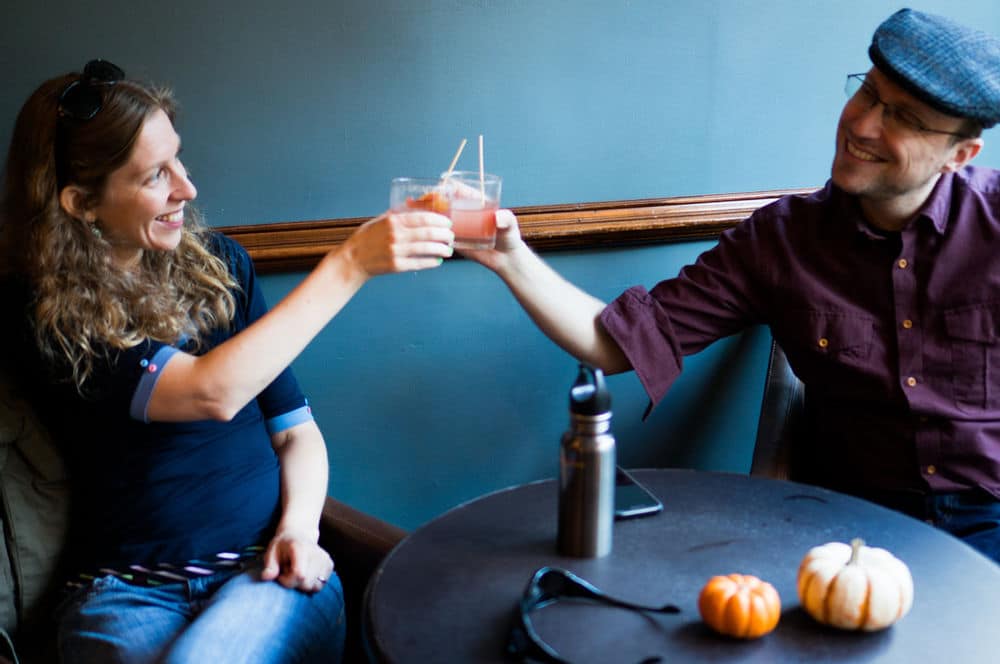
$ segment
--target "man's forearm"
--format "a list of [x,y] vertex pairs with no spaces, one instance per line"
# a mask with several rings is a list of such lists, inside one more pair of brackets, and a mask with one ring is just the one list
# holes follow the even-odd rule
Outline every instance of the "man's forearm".
[[605,307],[605,303],[565,280],[524,244],[508,255],[506,263],[498,272],[521,305],[544,334],[569,353],[578,359],[600,368],[608,374],[628,370],[630,365],[618,346],[597,319]]

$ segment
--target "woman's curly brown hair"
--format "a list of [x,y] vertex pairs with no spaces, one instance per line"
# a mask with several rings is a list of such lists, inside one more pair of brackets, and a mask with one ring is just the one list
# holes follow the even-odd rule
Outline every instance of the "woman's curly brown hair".
[[132,348],[146,338],[172,344],[186,337],[198,344],[210,330],[227,327],[236,307],[231,289],[238,287],[225,263],[206,249],[206,230],[194,208],[186,206],[185,225],[179,245],[174,251],[143,250],[138,268],[126,271],[113,264],[108,243],[90,231],[86,223],[69,215],[60,205],[59,194],[70,183],[86,191],[91,204],[101,199],[109,174],[127,162],[145,120],[161,109],[174,121],[177,106],[169,90],[127,80],[102,88],[103,106],[92,120],[80,121],[59,117],[59,94],[81,74],[69,74],[44,82],[25,103],[15,123],[5,174],[0,237],[0,271],[23,278],[30,289],[33,332],[43,358],[58,370],[61,378],[73,380],[82,394],[95,360],[116,349]]

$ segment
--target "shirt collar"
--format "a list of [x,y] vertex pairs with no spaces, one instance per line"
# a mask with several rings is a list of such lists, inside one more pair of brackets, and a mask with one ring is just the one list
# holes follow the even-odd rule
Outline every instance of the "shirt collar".
[[925,217],[930,220],[933,226],[939,234],[943,235],[947,229],[948,224],[955,173],[949,172],[941,175],[930,195],[918,213],[916,218]]
[[[955,173],[946,173],[941,175],[928,198],[915,216],[910,226],[922,217],[927,218],[937,233],[942,235],[947,231]],[[879,239],[884,238],[885,234],[873,229],[865,219],[861,211],[857,197],[846,193],[838,187],[830,180],[827,184],[827,189],[834,198],[842,214],[853,221],[859,231],[869,237]]]
[[833,201],[838,217],[847,220],[853,224],[858,233],[870,239],[877,240],[883,240],[887,238],[887,234],[871,226],[866,220],[863,214],[857,197],[847,193],[834,184],[832,179],[827,182],[824,193]]

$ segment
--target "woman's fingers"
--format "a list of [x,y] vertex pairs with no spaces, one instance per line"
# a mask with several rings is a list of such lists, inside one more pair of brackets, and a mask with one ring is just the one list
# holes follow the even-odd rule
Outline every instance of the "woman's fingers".
[[431,226],[405,226],[395,232],[394,242],[399,245],[434,244],[442,245],[446,247],[450,247],[454,239],[454,233],[449,227]]
[[454,235],[450,228],[452,222],[444,215],[423,211],[386,213],[363,224],[349,241],[349,255],[368,275],[426,269],[434,267],[453,254],[452,244]]
[[451,222],[447,217],[432,213],[406,213],[390,216],[390,223],[394,222],[399,225],[395,230],[392,240],[390,250],[395,258],[395,265],[398,270],[402,271],[435,267],[441,263],[441,259],[453,256],[454,250],[452,246],[454,235],[450,228]]
[[278,534],[270,543],[263,562],[261,577],[263,581],[274,581],[287,588],[300,590],[309,593],[320,591],[332,574],[335,566],[329,554],[316,543],[307,538],[301,539],[289,534]]
[[402,225],[414,228],[427,227],[433,227],[450,228],[452,221],[447,217],[438,213],[426,211],[419,211],[418,210],[403,212],[391,212],[384,216],[397,220]]

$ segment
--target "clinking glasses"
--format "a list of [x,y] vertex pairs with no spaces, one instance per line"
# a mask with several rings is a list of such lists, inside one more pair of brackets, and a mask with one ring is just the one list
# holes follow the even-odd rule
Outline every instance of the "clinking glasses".
[[[535,630],[530,619],[531,612],[552,604],[562,598],[583,599],[631,610],[674,614],[681,612],[677,606],[670,604],[659,607],[640,605],[608,596],[590,583],[566,570],[550,567],[542,567],[535,572],[526,588],[515,612],[507,647],[508,654],[523,659],[556,664],[569,664],[558,652],[543,640]],[[660,657],[650,657],[639,664],[649,664],[660,661]]]
[[69,83],[63,90],[59,98],[58,108],[60,117],[66,117],[79,121],[86,121],[91,119],[101,110],[103,103],[101,88],[111,86],[124,79],[125,75],[123,70],[117,66],[105,60],[96,59],[86,63],[81,77]]

